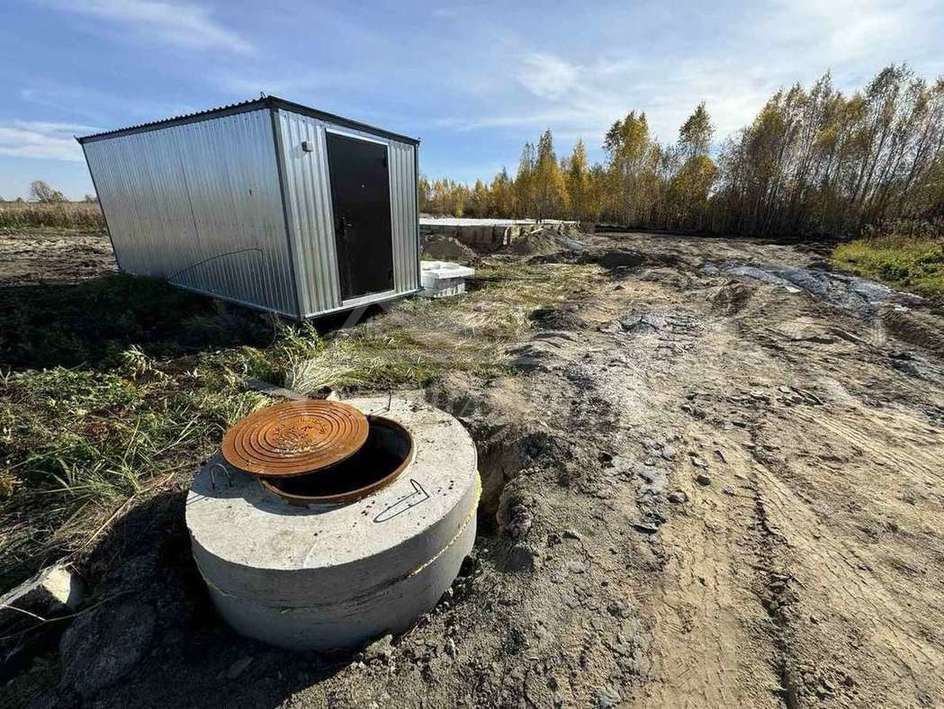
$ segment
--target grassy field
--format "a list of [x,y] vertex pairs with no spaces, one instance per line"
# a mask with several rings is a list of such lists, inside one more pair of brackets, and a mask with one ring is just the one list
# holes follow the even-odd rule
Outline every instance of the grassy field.
[[465,371],[488,377],[507,372],[506,346],[530,328],[529,313],[537,306],[571,300],[593,282],[597,267],[553,264],[526,267],[496,260],[480,268],[477,290],[462,297],[433,301],[411,298],[352,327],[321,335],[310,325],[295,325],[180,291],[159,282],[115,274],[72,285],[7,288],[0,324],[0,591],[58,557],[81,555],[104,528],[132,506],[172,484],[186,485],[196,465],[216,448],[227,426],[270,400],[246,386],[250,378],[315,392],[327,387],[349,392],[425,386],[447,371]]
[[67,202],[42,204],[29,202],[0,202],[0,230],[20,230],[24,228],[41,228],[68,229],[89,232],[97,232],[104,231],[104,221],[98,204],[94,202]]
[[884,236],[875,238],[857,240],[839,245],[833,253],[832,260],[835,265],[858,275],[875,279],[931,297],[944,297],[944,237],[896,236]]

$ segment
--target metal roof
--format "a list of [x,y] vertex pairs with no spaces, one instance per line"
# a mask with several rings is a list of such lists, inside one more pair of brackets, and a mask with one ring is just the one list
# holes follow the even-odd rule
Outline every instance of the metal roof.
[[94,134],[76,138],[80,144],[88,143],[185,124],[266,108],[273,109],[278,108],[317,118],[333,124],[369,133],[390,139],[416,145],[420,143],[419,139],[399,134],[273,96],[265,96],[257,99],[251,99],[241,102],[197,112]]

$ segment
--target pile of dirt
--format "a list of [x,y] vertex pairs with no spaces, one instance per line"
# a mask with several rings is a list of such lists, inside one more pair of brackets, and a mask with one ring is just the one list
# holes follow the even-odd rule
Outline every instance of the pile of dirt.
[[557,235],[545,230],[537,230],[516,239],[502,248],[498,253],[513,255],[544,255],[560,251],[561,247],[557,240]]
[[438,234],[431,234],[422,236],[421,249],[421,255],[423,259],[439,261],[445,261],[463,264],[471,262],[476,259],[478,255],[473,249],[454,238]]
[[580,239],[581,233],[570,230],[567,234],[562,234],[557,226],[536,229],[515,239],[509,244],[500,249],[498,253],[511,255],[526,256],[540,256],[552,254],[564,251],[581,251],[586,248],[586,244]]

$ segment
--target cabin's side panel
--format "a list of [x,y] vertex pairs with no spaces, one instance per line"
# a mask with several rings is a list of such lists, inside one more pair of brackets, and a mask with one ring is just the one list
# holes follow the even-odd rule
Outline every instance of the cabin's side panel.
[[286,210],[293,241],[297,284],[302,312],[308,316],[339,308],[341,303],[324,124],[319,120],[283,110],[276,109],[283,168]]
[[409,292],[420,288],[418,219],[417,208],[417,180],[416,167],[418,146],[394,141],[389,141],[390,186],[394,240],[394,267],[396,288],[398,292]]
[[280,188],[270,110],[261,109],[85,142],[84,148],[121,269],[129,273],[164,278],[176,285],[258,308],[298,317],[298,307]]

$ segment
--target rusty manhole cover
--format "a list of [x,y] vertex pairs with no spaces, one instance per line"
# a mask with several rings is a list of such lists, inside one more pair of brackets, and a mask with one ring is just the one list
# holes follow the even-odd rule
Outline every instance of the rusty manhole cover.
[[357,452],[367,440],[369,428],[366,416],[352,405],[334,401],[309,400],[286,402],[267,407],[247,416],[230,429],[223,438],[222,453],[227,462],[237,468],[262,477],[283,477],[309,474],[341,462]]

